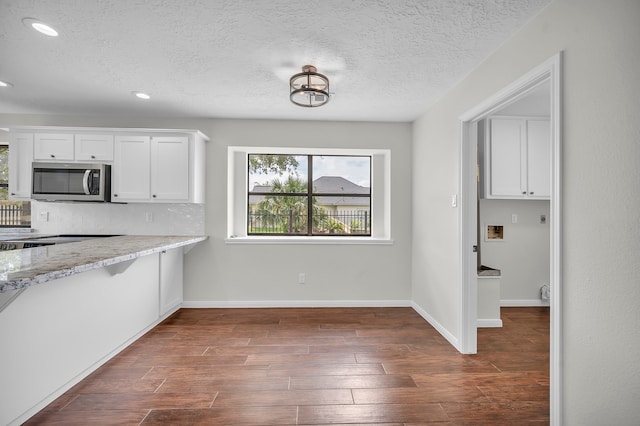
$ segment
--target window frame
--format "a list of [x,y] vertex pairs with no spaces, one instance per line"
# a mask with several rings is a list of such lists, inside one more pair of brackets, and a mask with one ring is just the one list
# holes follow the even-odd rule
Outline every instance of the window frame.
[[[9,194],[9,190],[11,174],[9,170],[11,166],[10,158],[11,154],[10,155],[11,144],[8,142],[0,142],[0,146],[7,150],[7,178],[6,182],[0,182],[0,188],[6,188],[7,194],[7,198],[4,200],[0,200],[2,205],[16,206],[20,206],[21,213],[18,217],[22,218],[22,214],[27,210],[29,218],[31,215],[31,200],[11,200],[11,196]],[[11,223],[7,224],[3,223],[7,218],[7,216],[14,219],[8,221],[15,222],[15,210],[7,210],[3,207],[3,211],[0,217],[0,230],[6,231],[10,229],[29,229],[32,225],[32,221],[22,223]]]
[[[247,236],[303,236],[314,237],[327,236],[327,234],[315,232],[314,227],[314,211],[313,206],[315,197],[343,197],[366,198],[369,200],[368,207],[369,225],[365,224],[365,229],[369,232],[361,233],[339,233],[331,235],[340,238],[367,237],[371,237],[372,221],[371,217],[372,177],[372,155],[364,155],[328,154],[273,154],[264,152],[259,154],[255,153],[247,153],[247,179],[249,179],[250,169],[250,157],[253,155],[294,155],[298,157],[306,157],[307,163],[307,174],[306,176],[307,188],[306,192],[288,193],[269,193],[257,192],[251,191],[247,186],[247,210],[246,214],[248,219],[251,212],[250,196],[257,196],[298,197],[306,197],[306,233],[294,233],[286,232],[278,233],[274,232],[270,233],[249,232],[249,220],[247,220]],[[369,166],[369,193],[342,193],[322,192],[318,193],[314,192],[313,159],[321,156],[325,157],[360,158],[368,158]]]
[[[227,146],[227,227],[224,241],[228,244],[394,244],[391,235],[391,149],[310,148],[239,146]],[[262,154],[264,153],[289,155],[320,155],[371,156],[370,172],[371,236],[355,236],[346,238],[342,236],[320,235],[313,236],[301,235],[247,235],[248,175],[248,154]]]

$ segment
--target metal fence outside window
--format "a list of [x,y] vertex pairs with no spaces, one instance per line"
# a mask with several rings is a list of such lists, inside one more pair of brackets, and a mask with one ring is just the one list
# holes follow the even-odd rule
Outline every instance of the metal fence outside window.
[[[330,234],[335,235],[371,235],[371,219],[368,211],[341,211],[339,212],[321,212],[313,215],[313,226],[312,235]],[[307,220],[307,215],[290,210],[284,214],[262,213],[249,212],[248,217],[248,234],[259,234],[308,235]]]
[[0,206],[0,227],[21,226],[30,226],[31,218],[31,214],[30,203],[2,203]]

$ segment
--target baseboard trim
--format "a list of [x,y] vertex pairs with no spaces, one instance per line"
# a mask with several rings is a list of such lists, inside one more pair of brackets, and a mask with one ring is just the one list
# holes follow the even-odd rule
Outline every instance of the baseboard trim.
[[183,301],[182,308],[302,308],[325,307],[412,307],[412,302],[408,300],[289,300],[263,300],[259,301]]
[[478,319],[477,322],[477,327],[482,328],[500,328],[504,325],[503,324],[501,319]]
[[414,302],[411,302],[411,307],[432,326],[455,348],[462,353],[459,340],[444,327],[439,323],[430,315],[427,312]]
[[541,307],[546,306],[546,307],[550,306],[550,302],[548,301],[543,302],[542,300],[538,299],[524,299],[520,300],[516,299],[508,299],[504,300],[500,300],[500,307]]

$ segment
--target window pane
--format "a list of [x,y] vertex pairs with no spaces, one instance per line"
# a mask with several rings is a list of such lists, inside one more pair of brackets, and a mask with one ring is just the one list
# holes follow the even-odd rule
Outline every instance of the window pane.
[[307,193],[308,161],[306,156],[286,155],[264,154],[249,154],[249,163],[248,190],[252,192],[269,193],[267,192],[290,193]]
[[305,235],[308,233],[307,222],[307,196],[255,195],[249,195],[248,225],[247,234],[300,234]]
[[370,201],[370,197],[320,197],[313,197],[313,234],[346,235],[371,235]]
[[371,157],[367,156],[313,156],[313,193],[328,193],[337,194],[341,193],[352,194],[370,194],[370,179]]

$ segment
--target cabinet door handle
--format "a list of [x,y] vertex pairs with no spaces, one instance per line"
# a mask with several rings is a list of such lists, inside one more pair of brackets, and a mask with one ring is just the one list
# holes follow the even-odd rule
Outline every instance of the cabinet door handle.
[[535,193],[533,192],[528,193],[531,195],[532,195]]
[[522,194],[525,195],[526,195],[526,191],[523,191]]
[[55,155],[54,154],[50,154],[50,155],[51,158],[55,158]]
[[91,159],[95,159],[96,158],[95,155],[91,155]]
[[118,194],[114,194],[114,197],[118,197]]
[[152,197],[155,198],[156,198],[156,194],[153,194]]

